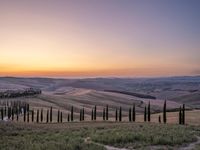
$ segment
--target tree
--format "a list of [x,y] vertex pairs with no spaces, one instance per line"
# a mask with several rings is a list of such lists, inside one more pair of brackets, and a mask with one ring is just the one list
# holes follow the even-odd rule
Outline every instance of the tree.
[[105,122],[105,108],[103,108],[103,119]]
[[85,119],[85,111],[83,107],[82,112],[82,121],[86,120]]
[[10,108],[9,106],[7,112],[8,116],[7,114],[9,120],[10,118]]
[[163,122],[166,123],[167,122],[166,113],[166,101],[165,99],[163,110]]
[[185,104],[183,104],[182,115],[182,123],[184,126],[185,122]]
[[49,110],[47,110],[46,121],[47,124],[49,121]]
[[82,110],[80,108],[80,121],[82,121]]
[[39,123],[39,110],[37,110],[37,123]]
[[182,109],[180,105],[179,114],[179,124],[182,124]]
[[4,119],[3,108],[1,108],[1,120],[3,120]]
[[94,116],[93,110],[92,108],[91,117],[92,122],[94,118]]
[[5,117],[7,114],[7,107],[5,106],[4,111]]
[[29,111],[29,105],[28,103],[26,107],[27,111],[28,113]]
[[120,105],[119,114],[119,120],[121,123],[122,119],[122,109]]
[[73,105],[71,108],[71,120],[73,123],[74,118],[73,117]]
[[40,121],[43,122],[43,109],[41,109]]
[[13,107],[11,111],[12,115],[12,122],[14,119],[14,111]]
[[149,100],[148,109],[148,122],[152,121],[151,120],[150,107],[150,102]]
[[118,111],[116,107],[115,118],[115,120],[118,121]]
[[60,122],[62,123],[63,118],[62,117],[62,110],[60,113]]
[[94,113],[94,119],[96,122],[96,106],[95,104]]
[[144,116],[144,122],[146,122],[146,118],[147,119],[146,117],[146,112],[147,114],[146,110],[147,112],[146,107],[145,105]]
[[29,122],[29,111],[27,111],[27,122]]
[[34,122],[34,108],[32,111],[32,122]]
[[24,115],[24,122],[26,122],[26,113],[25,109],[23,109],[24,113],[23,111]]
[[16,112],[17,116],[17,122],[19,118],[19,111],[18,106],[16,111],[18,112]]
[[50,122],[52,122],[52,106],[50,109]]
[[68,116],[67,119],[69,123],[70,120],[70,114],[68,112]]
[[135,104],[133,104],[132,113],[132,121],[135,122],[136,118],[135,108]]
[[57,119],[58,124],[60,121],[60,110],[58,110]]
[[107,121],[109,117],[108,112],[109,114],[108,110],[109,112],[108,106],[107,104],[106,109],[106,119]]
[[131,108],[129,108],[129,122],[131,122]]

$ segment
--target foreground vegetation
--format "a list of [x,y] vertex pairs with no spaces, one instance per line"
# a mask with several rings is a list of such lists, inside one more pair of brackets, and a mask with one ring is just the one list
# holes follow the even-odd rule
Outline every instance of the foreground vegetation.
[[0,123],[0,149],[4,150],[9,149],[23,149],[30,150],[35,149],[39,150],[46,149],[55,150],[53,149],[82,150],[102,150],[106,149],[103,145],[110,145],[116,147],[121,147],[131,149],[144,149],[150,146],[159,146],[169,149],[173,149],[181,147],[186,145],[197,140],[196,136],[200,136],[200,128],[196,126],[187,126],[162,124],[146,123],[120,123],[102,122],[94,123],[85,122],[83,123],[75,123],[53,124],[39,124],[7,123]]

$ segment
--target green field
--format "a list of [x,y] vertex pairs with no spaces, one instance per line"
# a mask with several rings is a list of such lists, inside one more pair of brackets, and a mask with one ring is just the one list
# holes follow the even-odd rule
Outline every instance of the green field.
[[[197,141],[197,137],[200,136],[200,126],[184,126],[167,124],[143,123],[123,123],[101,122],[68,123],[56,124],[34,124],[14,123],[8,122],[10,123],[0,123],[0,149],[5,150],[20,149],[33,150],[31,149],[43,150],[48,149],[52,150],[56,149],[67,150],[100,150],[109,149],[108,145],[114,147],[130,149],[179,149],[183,147],[187,147],[189,144]],[[196,149],[200,148],[197,145]]]

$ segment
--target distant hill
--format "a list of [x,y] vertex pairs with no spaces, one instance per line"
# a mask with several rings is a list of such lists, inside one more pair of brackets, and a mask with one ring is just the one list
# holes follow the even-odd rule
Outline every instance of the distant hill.
[[[180,103],[185,103],[191,106],[195,107],[199,106],[199,102],[200,84],[200,76],[185,76],[181,77],[176,77],[154,78],[97,78],[75,79],[63,79],[41,78],[26,78],[4,77],[0,77],[0,90],[23,90],[29,88],[41,89],[42,91],[53,94],[67,94],[73,91],[73,90],[82,89],[86,91],[89,90],[94,90],[99,92],[108,91],[112,92],[120,91],[119,94],[123,94],[132,96],[136,98],[141,98],[154,99],[156,98],[161,100],[165,100],[165,99],[174,101]],[[142,96],[152,96],[150,97],[140,97]]]

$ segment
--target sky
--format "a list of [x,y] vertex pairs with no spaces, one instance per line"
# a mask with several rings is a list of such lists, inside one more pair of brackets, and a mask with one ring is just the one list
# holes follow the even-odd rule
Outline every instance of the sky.
[[200,74],[200,0],[67,0],[69,1],[61,0],[17,0],[0,0],[0,76],[16,76],[69,77],[138,77],[167,76],[196,75]]

